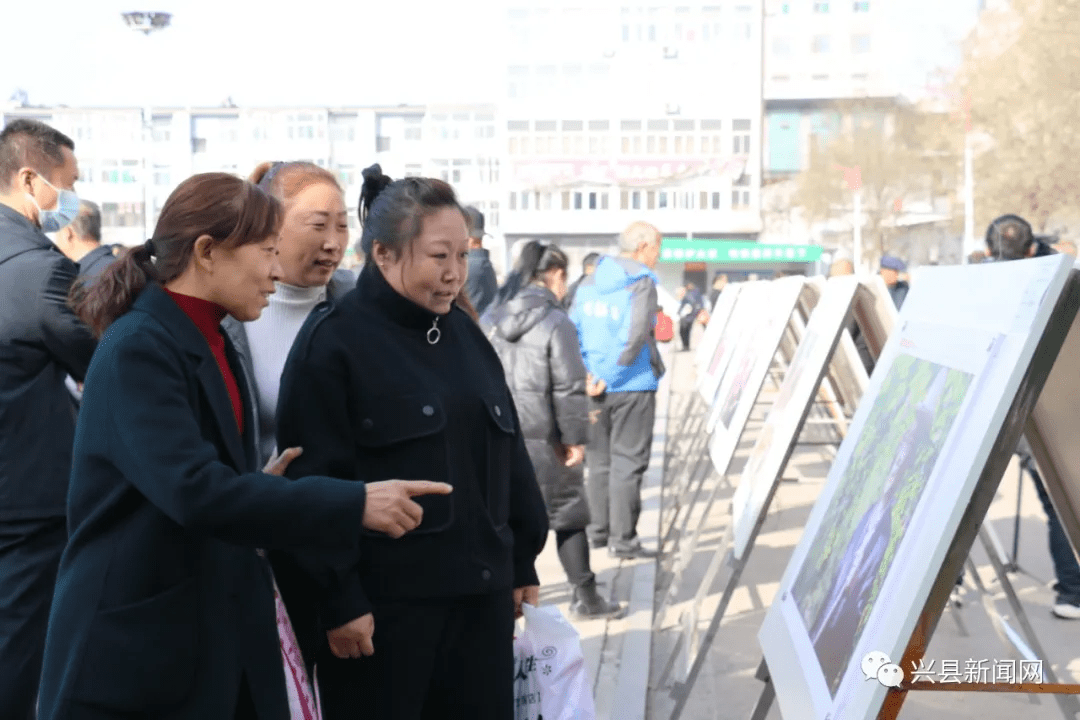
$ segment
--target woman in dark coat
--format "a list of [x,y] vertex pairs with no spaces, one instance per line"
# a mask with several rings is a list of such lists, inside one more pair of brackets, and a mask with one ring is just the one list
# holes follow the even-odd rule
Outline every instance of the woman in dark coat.
[[[420,499],[425,512],[419,529],[397,542],[377,533],[365,533],[359,563],[318,565],[293,557],[295,576],[284,594],[296,624],[307,618],[317,629],[305,650],[315,661],[325,720],[417,720],[436,717],[505,720],[514,718],[512,637],[516,606],[538,601],[538,580],[534,564],[547,536],[547,518],[502,366],[479,326],[455,302],[466,280],[468,224],[450,186],[439,180],[411,177],[391,183],[377,165],[365,170],[361,200],[362,246],[366,261],[355,289],[330,308],[317,309],[298,336],[283,374],[278,411],[278,447],[304,446],[304,453],[289,468],[289,476],[323,472],[364,481],[404,478],[444,481],[455,488],[451,496]],[[286,571],[286,559],[277,557],[274,568]]]
[[232,347],[218,327],[226,312],[243,321],[258,317],[281,272],[275,250],[281,215],[281,204],[251,184],[228,174],[208,173],[183,181],[164,205],[153,238],[115,262],[77,303],[75,312],[102,337],[89,368],[76,433],[68,502],[69,543],[62,556],[48,630],[38,717],[47,720],[97,720],[127,718],[289,720],[290,714],[270,570],[257,548],[281,548],[355,556],[363,528],[401,534],[418,524],[421,510],[407,495],[418,489],[403,483],[365,485],[317,476],[291,482],[279,477],[297,449],[271,461],[272,474],[258,473],[248,393]]
[[590,518],[584,487],[582,464],[587,433],[587,373],[581,355],[576,329],[560,303],[567,292],[567,256],[556,246],[532,241],[522,249],[517,265],[500,292],[495,306],[484,316],[482,324],[502,362],[521,419],[522,431],[545,501],[551,528],[555,530],[559,557],[573,590],[571,613],[582,618],[612,617],[621,613],[622,608],[601,598],[597,591],[595,576],[590,567],[588,543],[585,530]]

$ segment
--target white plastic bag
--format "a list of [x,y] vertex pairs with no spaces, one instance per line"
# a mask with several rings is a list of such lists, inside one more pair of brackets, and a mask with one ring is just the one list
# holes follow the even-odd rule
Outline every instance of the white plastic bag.
[[515,720],[595,720],[595,707],[592,692],[592,682],[585,665],[578,633],[555,606],[536,607],[523,603],[524,631],[519,633],[514,642],[516,660],[515,675]]

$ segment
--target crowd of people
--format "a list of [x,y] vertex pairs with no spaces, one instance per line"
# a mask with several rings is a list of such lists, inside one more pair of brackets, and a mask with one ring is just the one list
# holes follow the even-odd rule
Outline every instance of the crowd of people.
[[[484,214],[460,203],[450,184],[430,178],[391,179],[375,164],[363,172],[359,274],[340,268],[349,242],[347,198],[334,175],[308,162],[266,162],[244,179],[222,173],[199,173],[180,183],[163,206],[152,237],[133,249],[102,243],[100,208],[75,194],[78,167],[73,140],[41,122],[17,119],[0,132],[0,663],[0,718],[70,720],[139,717],[318,720],[452,716],[503,719],[513,717],[513,628],[523,604],[539,603],[537,560],[550,531],[571,591],[570,614],[579,619],[619,617],[626,609],[600,592],[590,555],[601,548],[617,560],[655,557],[638,536],[642,482],[649,465],[658,383],[666,371],[656,337],[661,232],[643,221],[625,228],[617,255],[589,254],[573,283],[568,255],[552,242],[527,242],[500,286],[485,247]],[[1055,615],[1080,619],[1080,568],[1024,445],[1019,450],[1050,519],[1050,545],[1058,580]],[[989,227],[984,262],[1076,251],[1068,242],[1051,247],[1020,217],[1003,215]],[[718,272],[707,294],[691,283],[677,291],[679,342],[688,351],[694,324],[705,324],[729,277]],[[909,291],[905,262],[885,255],[879,271],[898,309]],[[853,275],[852,261],[839,257],[829,275]],[[851,326],[869,372],[874,362]]]
[[654,556],[637,536],[641,483],[650,459],[656,388],[664,370],[654,333],[661,234],[648,223],[633,223],[621,236],[621,255],[586,257],[586,274],[570,285],[567,254],[552,244],[530,242],[500,288],[484,246],[484,218],[437,178],[391,179],[376,164],[363,172],[359,275],[340,268],[348,243],[347,205],[341,185],[324,168],[305,162],[264,162],[246,180],[224,173],[200,173],[181,182],[166,200],[152,236],[134,249],[102,244],[100,208],[75,194],[78,166],[74,141],[46,124],[24,118],[0,131],[0,526],[0,717],[68,720],[140,717],[289,719],[468,717],[508,719],[513,716],[513,627],[524,603],[538,604],[540,582],[534,565],[551,529],[572,592],[571,615],[580,618],[614,618],[626,610],[600,593],[589,557],[594,548],[621,559]]

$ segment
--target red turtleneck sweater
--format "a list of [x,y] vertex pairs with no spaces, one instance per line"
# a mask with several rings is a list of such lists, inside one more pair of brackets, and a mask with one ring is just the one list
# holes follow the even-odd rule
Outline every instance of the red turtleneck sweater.
[[225,340],[219,325],[227,313],[223,308],[215,303],[198,298],[173,292],[165,288],[165,291],[193,322],[207,341],[214,357],[221,371],[232,404],[237,425],[241,435],[244,430],[242,405],[238,385],[225,355]]

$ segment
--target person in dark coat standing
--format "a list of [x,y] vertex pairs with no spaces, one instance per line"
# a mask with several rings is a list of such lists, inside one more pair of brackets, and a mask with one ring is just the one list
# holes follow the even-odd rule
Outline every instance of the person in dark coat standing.
[[574,282],[569,285],[565,296],[561,302],[563,308],[569,311],[573,304],[574,299],[577,290],[582,281],[593,273],[601,257],[599,253],[593,252],[586,255],[582,263],[582,273]]
[[75,404],[64,382],[68,375],[82,382],[97,342],[65,303],[79,269],[43,233],[60,231],[76,217],[80,203],[72,189],[79,175],[72,140],[44,123],[17,118],[0,131],[0,718],[19,720],[33,718],[50,604],[59,560],[67,538],[64,516],[75,428]]
[[65,255],[79,266],[78,279],[84,282],[92,282],[114,261],[123,248],[117,244],[102,244],[101,226],[102,220],[99,206],[95,203],[81,199],[78,214],[72,223],[56,233],[55,240],[56,245]]
[[481,317],[495,298],[498,286],[489,251],[481,246],[485,235],[485,216],[474,206],[466,206],[464,210],[469,226],[469,243],[467,277],[465,285],[465,292],[472,306]]
[[244,323],[228,316],[221,326],[232,340],[250,388],[257,423],[254,429],[261,462],[265,464],[274,453],[276,440],[276,413],[281,373],[294,340],[307,317],[320,303],[337,301],[355,286],[356,279],[351,271],[338,269],[348,243],[347,211],[342,189],[333,174],[312,162],[267,163],[259,165],[248,179],[283,202],[284,216],[277,252],[283,273],[267,308],[256,320]]
[[[419,478],[450,483],[452,496],[425,498],[421,527],[395,543],[377,533],[365,534],[359,563],[320,566],[296,559],[299,583],[313,612],[305,617],[319,628],[319,645],[305,648],[316,664],[324,720],[417,720],[434,717],[503,720],[514,718],[512,637],[515,613],[523,602],[537,604],[539,588],[534,563],[547,538],[547,517],[502,365],[480,327],[454,302],[466,278],[468,224],[450,186],[437,179],[410,177],[392,182],[377,165],[365,169],[360,205],[365,263],[355,289],[333,306],[316,310],[297,338],[283,375],[278,411],[278,447],[303,446],[305,453],[290,466],[289,475],[324,473],[366,481],[390,478]],[[300,605],[289,607],[299,624]]]
[[559,303],[567,292],[567,257],[557,246],[531,241],[523,248],[515,268],[502,290],[509,296],[482,319],[482,324],[503,364],[522,425],[522,432],[547,508],[550,527],[555,530],[559,558],[573,589],[570,613],[582,618],[612,617],[620,614],[623,608],[600,597],[590,565],[586,529],[589,519],[582,466],[588,426],[587,373],[582,359],[575,326]]
[[907,266],[901,259],[888,255],[882,257],[879,272],[897,309],[901,310],[910,287],[906,281],[900,279],[900,274],[906,272]]
[[[57,232],[54,239],[55,244],[67,257],[78,265],[78,276],[72,291],[77,294],[84,286],[89,286],[116,258],[122,249],[121,245],[102,245],[101,240],[101,214],[98,205],[90,201],[79,200],[79,213],[71,224]],[[81,390],[78,383],[69,375],[66,384],[77,404],[81,399]]]
[[62,557],[48,629],[38,717],[44,720],[97,720],[131,718],[289,720],[290,714],[272,575],[258,548],[287,548],[355,557],[363,528],[399,536],[417,525],[422,511],[408,495],[425,491],[449,492],[447,485],[391,483],[366,485],[319,476],[290,482],[279,475],[300,450],[292,447],[259,474],[247,386],[231,345],[218,326],[226,312],[244,321],[258,317],[281,272],[276,253],[281,204],[251,184],[225,173],[207,173],[184,180],[165,202],[153,238],[112,264],[74,308],[102,339],[90,365],[75,440],[68,507],[71,539]]

